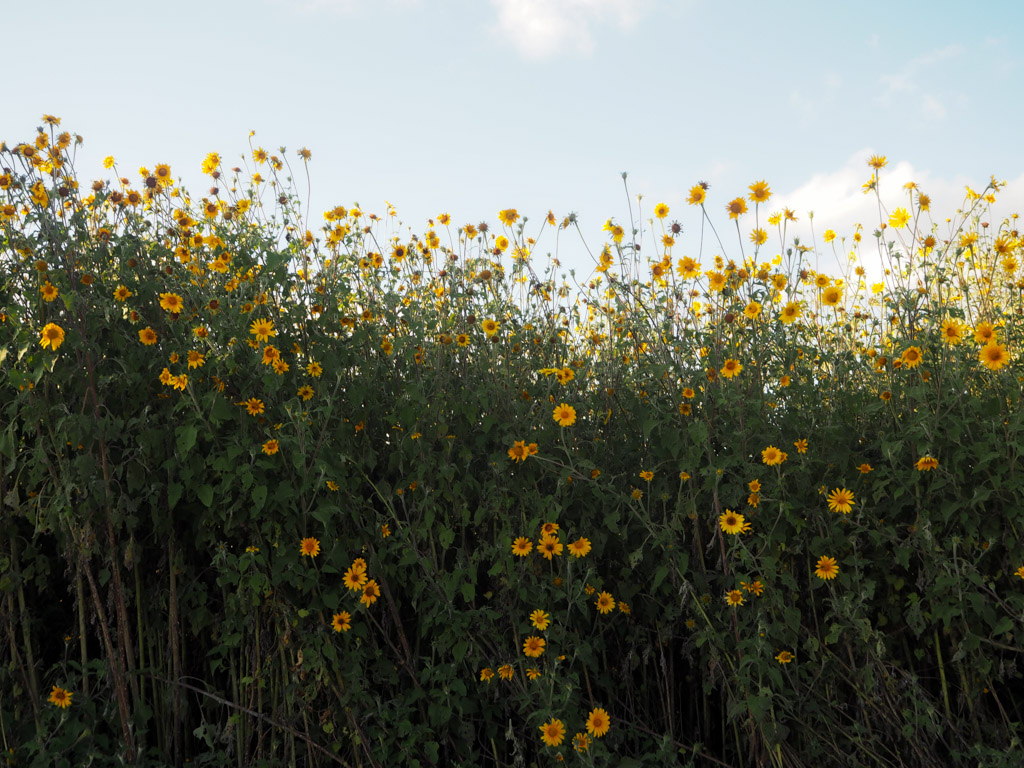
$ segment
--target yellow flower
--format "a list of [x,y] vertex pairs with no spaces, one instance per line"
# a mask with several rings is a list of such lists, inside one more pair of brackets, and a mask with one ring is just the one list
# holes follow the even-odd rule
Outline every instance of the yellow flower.
[[857,469],[863,474],[867,474],[875,470],[870,464],[866,463],[862,463]]
[[830,580],[835,578],[839,571],[836,559],[826,556],[821,556],[817,562],[815,570],[815,575],[822,580]]
[[835,286],[830,286],[822,291],[821,296],[822,303],[826,306],[835,306],[839,304],[842,299],[842,290]]
[[738,197],[728,203],[726,209],[729,214],[730,219],[738,219],[739,216],[746,213],[748,209],[745,201],[742,197]]
[[604,614],[611,613],[615,606],[615,601],[610,593],[603,591],[598,594],[595,604],[599,613]]
[[529,453],[525,441],[514,441],[514,446],[507,451],[508,455],[513,461],[520,462],[524,461]]
[[756,204],[767,202],[772,193],[765,181],[758,181],[749,186],[750,193],[749,197],[750,201]]
[[837,236],[834,230],[830,229],[826,229],[823,234],[823,238],[825,243],[830,243],[835,240]]
[[220,156],[215,152],[210,152],[204,160],[201,167],[204,174],[212,174],[218,167],[221,161]]
[[670,210],[668,205],[664,203],[658,203],[654,209],[654,214],[658,219],[662,219],[666,218]]
[[724,364],[720,372],[724,378],[730,379],[738,375],[742,371],[743,367],[739,361],[734,359],[727,359]]
[[535,658],[539,657],[544,653],[546,642],[543,638],[536,636],[530,636],[525,639],[523,646],[524,655],[528,657]]
[[807,453],[808,441],[805,439],[800,439],[796,441],[795,440],[794,445],[798,453],[803,454]]
[[781,451],[774,446],[770,445],[761,451],[763,463],[769,466],[779,465],[785,461],[787,457],[786,453]]
[[498,674],[501,679],[506,680],[511,680],[514,674],[514,670],[512,666],[507,664],[504,664],[498,668]]
[[582,732],[578,732],[573,738],[572,743],[574,750],[582,754],[588,750],[592,739]]
[[719,522],[721,529],[727,534],[733,535],[741,533],[744,529],[745,523],[744,515],[735,512],[727,508],[726,511],[720,515]]
[[351,616],[349,612],[345,611],[342,611],[333,615],[331,625],[335,632],[349,631],[351,625]]
[[172,293],[160,293],[160,306],[166,311],[173,313],[180,313],[184,306],[182,298],[176,294]]
[[852,507],[855,502],[853,493],[845,488],[836,488],[827,496],[828,508],[832,511],[847,514],[852,510]]
[[530,616],[530,621],[535,628],[542,631],[547,629],[550,624],[550,615],[541,609],[535,609]]
[[314,391],[311,386],[307,385],[303,385],[298,389],[297,394],[302,400],[307,401],[311,399],[314,395]]
[[515,556],[521,557],[525,557],[532,551],[533,545],[532,541],[524,537],[517,537],[512,545],[512,551]]
[[368,580],[365,569],[359,569],[353,564],[343,575],[343,583],[348,590],[352,591],[361,591]]
[[264,413],[264,404],[261,399],[253,397],[248,400],[237,403],[235,404],[238,405],[245,406],[249,415],[255,416]]
[[915,468],[920,471],[931,471],[939,466],[938,460],[930,456],[926,455],[918,459],[915,463]]
[[489,682],[494,677],[494,673],[493,669],[489,668],[483,668],[480,673],[480,680],[484,682]]
[[302,538],[300,545],[300,556],[308,556],[312,558],[317,556],[320,551],[320,542],[315,538],[312,537]]
[[133,293],[123,285],[119,285],[115,290],[113,295],[114,295],[115,300],[123,302],[133,295]]
[[652,482],[654,475],[652,471],[641,471],[639,474],[640,477],[647,482]]
[[263,444],[261,449],[264,454],[269,455],[267,456],[276,454],[279,450],[279,445],[277,439],[270,439]]
[[40,344],[44,349],[48,347],[55,352],[65,340],[65,334],[64,330],[54,323],[48,323],[43,328],[41,332]]
[[268,341],[270,337],[277,335],[272,322],[267,319],[258,319],[253,321],[250,327],[250,334],[255,335],[258,342],[264,342]]
[[581,537],[575,541],[568,544],[568,549],[570,554],[577,558],[585,557],[591,550],[592,546],[590,541],[583,537]]
[[787,651],[782,651],[775,657],[779,664],[785,664],[789,663],[793,660],[794,656],[791,652]]
[[884,167],[887,163],[886,157],[881,155],[873,155],[869,158],[868,163],[869,167],[878,170]]
[[701,184],[696,184],[689,191],[688,204],[693,205],[702,205],[706,199],[706,190],[705,186]]
[[376,581],[371,579],[363,586],[363,590],[360,602],[368,607],[377,601],[381,594],[380,588]]
[[608,731],[610,727],[610,718],[606,710],[602,708],[596,708],[590,712],[586,725],[588,733],[597,738],[603,737]]
[[801,309],[799,305],[793,302],[788,302],[783,308],[780,314],[780,316],[783,322],[788,324],[793,322],[801,316]]
[[556,556],[560,556],[563,552],[564,546],[555,536],[549,535],[543,535],[539,541],[537,547],[539,553],[546,559],[551,560]]
[[499,326],[498,321],[491,319],[487,319],[482,322],[482,327],[488,337],[492,337],[497,333]]
[[506,209],[499,211],[498,216],[500,221],[505,224],[510,226],[518,220],[519,215],[516,209]]
[[922,353],[919,347],[912,346],[903,351],[900,359],[902,366],[911,369],[916,368],[922,362]]
[[959,320],[950,318],[944,321],[941,327],[941,332],[944,340],[947,344],[956,345],[963,341],[966,330]]
[[565,726],[561,720],[553,718],[551,720],[540,727],[544,744],[551,747],[558,747],[562,742],[566,732]]
[[744,316],[752,320],[756,318],[760,313],[762,308],[761,304],[755,301],[750,301],[745,307],[743,311]]
[[561,427],[568,427],[573,425],[576,420],[576,411],[573,407],[565,403],[562,403],[554,409],[553,418]]
[[725,596],[725,600],[728,605],[732,607],[736,607],[744,604],[744,600],[743,593],[738,589],[728,590]]
[[910,215],[905,208],[900,207],[894,210],[891,214],[889,220],[889,225],[897,229],[905,227],[910,219]]
[[58,289],[47,280],[40,289],[44,301],[51,302],[56,299],[59,293]]
[[138,332],[140,342],[145,345],[154,345],[157,341],[157,334],[152,328],[146,327]]
[[47,701],[62,709],[66,709],[70,707],[73,693],[61,687],[54,685]]
[[993,340],[984,345],[979,351],[979,360],[990,370],[996,371],[1005,366],[1009,359],[1009,355],[1004,347]]

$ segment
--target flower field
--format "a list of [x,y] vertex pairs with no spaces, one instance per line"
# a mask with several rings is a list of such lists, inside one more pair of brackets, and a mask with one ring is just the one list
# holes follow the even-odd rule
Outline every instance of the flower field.
[[[961,210],[933,213],[925,189],[887,187],[884,156],[869,160],[864,191],[878,199],[879,221],[801,243],[786,238],[796,213],[775,208],[765,180],[730,199],[697,182],[686,198],[643,210],[635,199],[596,233],[573,216],[500,210],[492,222],[467,223],[442,212],[421,232],[402,231],[396,212],[343,205],[312,214],[295,192],[314,164],[311,153],[249,147],[241,158],[197,158],[212,186],[203,196],[187,192],[166,164],[129,170],[107,157],[100,181],[87,180],[73,160],[81,140],[47,115],[36,132],[0,148],[0,731],[9,766],[420,766],[1016,766],[1023,732],[1024,556],[1022,503],[1024,290],[1018,220],[993,215],[1002,182],[966,192]],[[569,238],[593,263],[570,272],[558,260]]]

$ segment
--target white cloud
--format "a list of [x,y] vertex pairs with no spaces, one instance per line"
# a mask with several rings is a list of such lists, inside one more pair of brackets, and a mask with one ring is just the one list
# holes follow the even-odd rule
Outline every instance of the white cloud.
[[899,71],[881,75],[880,79],[884,87],[880,100],[883,106],[891,106],[895,101],[914,104],[923,111],[925,117],[931,120],[939,120],[946,116],[947,110],[944,104],[931,91],[932,89],[920,84],[921,77],[928,77],[937,66],[946,61],[960,57],[966,52],[961,44],[952,44],[942,48],[931,51],[909,60]]
[[[956,213],[965,205],[965,185],[980,193],[989,181],[989,177],[939,176],[926,169],[915,168],[909,161],[887,165],[880,173],[881,211],[875,193],[864,194],[862,185],[872,177],[866,160],[874,153],[870,148],[855,152],[839,169],[815,175],[789,192],[781,192],[774,196],[769,207],[773,211],[788,207],[796,212],[798,223],[787,228],[787,246],[791,245],[793,234],[809,246],[811,233],[809,212],[813,211],[813,226],[819,253],[830,254],[831,249],[825,246],[821,238],[824,231],[831,228],[841,237],[847,237],[848,248],[857,223],[863,226],[864,245],[873,243],[872,233],[894,208],[901,207],[911,209],[909,192],[903,186],[908,182],[916,182],[919,191],[930,196],[932,220],[939,224],[940,231],[944,232],[946,217],[957,219]],[[1015,212],[1024,214],[1024,174],[1020,174],[998,193],[990,217],[993,227]]]
[[630,29],[649,9],[653,0],[490,0],[497,10],[498,33],[527,58],[540,59],[565,50],[586,54],[593,50],[592,26],[610,23],[622,29]]

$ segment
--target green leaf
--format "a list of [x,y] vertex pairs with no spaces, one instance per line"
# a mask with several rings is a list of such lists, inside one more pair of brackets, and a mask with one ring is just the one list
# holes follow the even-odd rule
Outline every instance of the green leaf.
[[200,500],[208,508],[212,506],[214,492],[212,487],[208,484],[202,484],[197,491],[197,495]]
[[197,439],[198,431],[196,427],[191,425],[176,428],[177,446],[177,452],[183,456],[187,454],[192,449],[195,444]]
[[253,512],[260,511],[263,507],[267,497],[267,487],[264,485],[259,485],[254,487],[251,494],[251,498],[253,503]]
[[183,487],[180,483],[172,482],[168,484],[167,494],[168,510],[173,510],[179,501],[183,491]]

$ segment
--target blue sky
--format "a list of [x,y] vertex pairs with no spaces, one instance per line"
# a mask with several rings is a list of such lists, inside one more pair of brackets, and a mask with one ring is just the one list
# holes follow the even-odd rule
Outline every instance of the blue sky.
[[[1020,149],[1022,58],[1011,39],[1024,21],[1024,4],[1017,2],[711,2],[655,0],[191,0],[172,3],[52,0],[42,18],[24,2],[5,9],[7,87],[0,113],[0,138],[10,143],[30,137],[44,112],[60,115],[64,127],[86,137],[76,165],[82,179],[100,178],[103,156],[114,154],[122,173],[165,161],[195,194],[210,186],[198,169],[207,152],[217,151],[234,165],[251,140],[273,152],[285,145],[297,170],[295,149],[310,148],[314,221],[326,207],[358,201],[365,210],[384,214],[388,199],[414,233],[425,231],[427,218],[449,211],[455,223],[497,222],[497,210],[513,206],[538,224],[550,208],[560,217],[573,210],[592,245],[600,242],[605,219],[629,220],[621,173],[628,170],[630,195],[642,194],[645,219],[657,202],[667,202],[686,230],[675,255],[696,254],[700,217],[684,200],[698,179],[711,183],[708,204],[730,256],[738,256],[735,232],[723,206],[763,178],[775,193],[767,211],[794,207],[806,242],[809,209],[818,235],[828,226],[846,235],[858,221],[870,232],[878,223],[877,205],[859,189],[870,176],[865,159],[875,152],[889,157],[881,191],[887,207],[906,204],[902,183],[913,179],[932,197],[935,218],[952,215],[961,202],[965,183],[981,189],[992,174],[1011,182],[995,208],[1000,216],[1024,208],[1024,153]],[[590,263],[579,248],[561,251],[563,262],[587,273]],[[740,220],[744,236],[755,225],[751,214]],[[546,237],[537,250],[553,250],[554,240]]]

